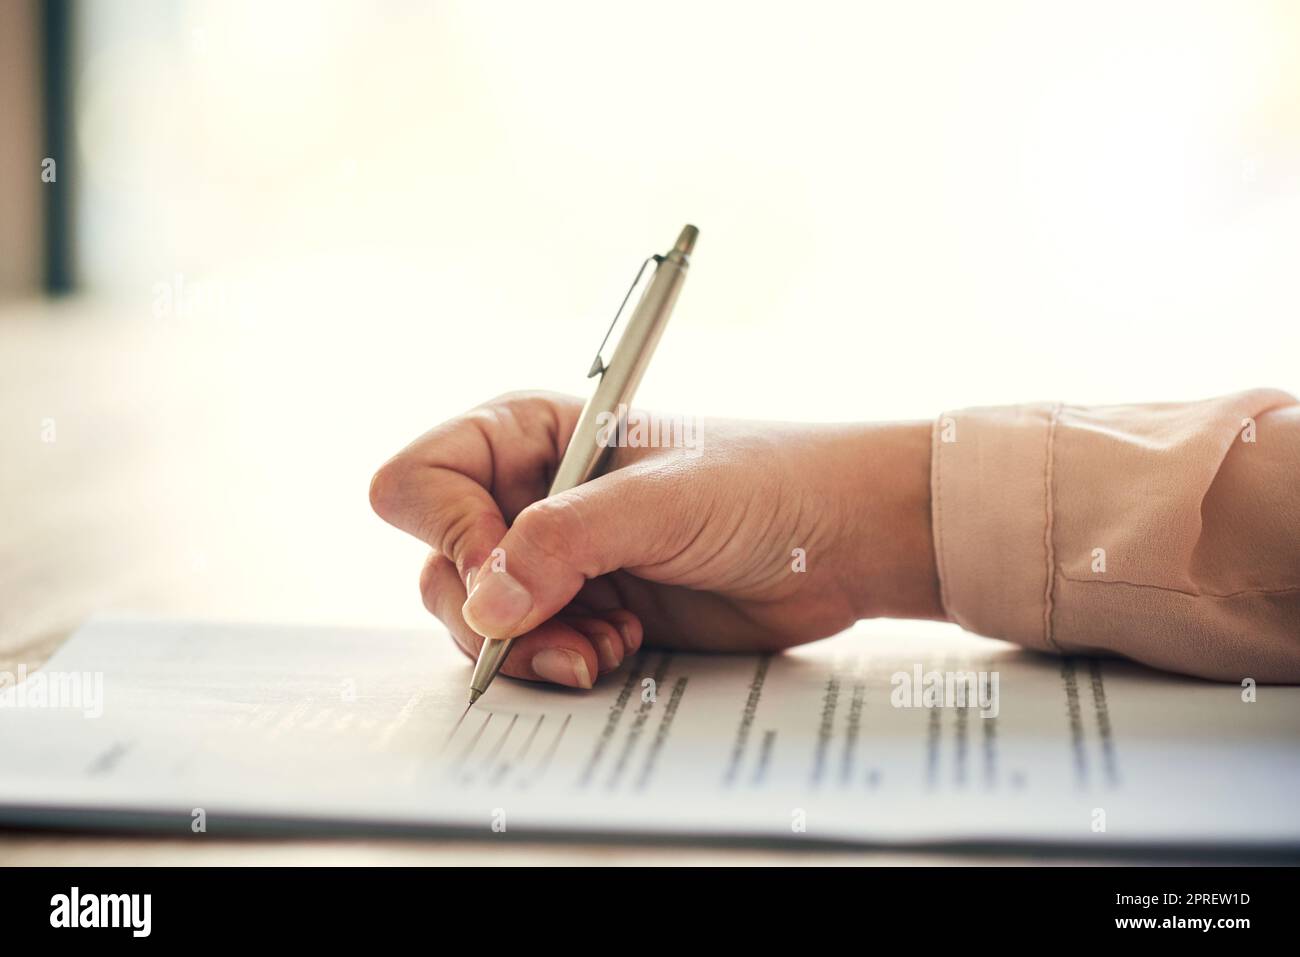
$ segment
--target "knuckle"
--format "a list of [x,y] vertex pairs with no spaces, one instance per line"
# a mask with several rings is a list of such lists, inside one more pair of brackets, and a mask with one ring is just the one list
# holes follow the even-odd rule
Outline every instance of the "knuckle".
[[519,514],[514,527],[523,542],[542,557],[567,565],[572,556],[585,554],[585,526],[578,509],[568,497],[561,495],[536,502]]
[[550,402],[557,398],[557,394],[543,390],[513,390],[499,395],[484,404],[488,407],[503,407],[513,409],[522,406],[532,405],[542,402]]
[[518,419],[538,403],[543,394],[538,392],[517,390],[500,394],[474,408],[467,414],[468,418],[499,426]]
[[468,552],[478,537],[476,533],[482,523],[483,515],[476,511],[466,511],[451,518],[441,536],[439,547],[441,552],[453,561],[459,570],[473,560]]
[[543,390],[516,390],[499,395],[478,407],[470,413],[498,425],[513,425],[520,428],[536,428],[539,423],[553,419],[557,411],[572,407],[581,407],[582,400],[566,394]]
[[381,517],[387,519],[395,513],[398,507],[409,466],[402,455],[398,455],[388,461],[376,471],[370,483],[369,498],[372,509]]

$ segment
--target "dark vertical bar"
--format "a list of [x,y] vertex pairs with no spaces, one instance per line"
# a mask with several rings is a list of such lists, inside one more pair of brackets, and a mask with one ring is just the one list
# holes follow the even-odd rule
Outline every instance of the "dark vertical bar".
[[56,180],[45,188],[45,288],[50,295],[70,292],[74,287],[72,197],[75,169],[72,147],[71,60],[72,0],[44,0],[42,28],[45,156],[56,160]]

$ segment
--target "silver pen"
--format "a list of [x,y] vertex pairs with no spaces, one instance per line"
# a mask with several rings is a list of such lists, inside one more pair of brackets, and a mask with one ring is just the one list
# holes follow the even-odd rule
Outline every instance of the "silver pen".
[[[597,386],[582,411],[548,493],[548,497],[583,484],[600,474],[612,447],[608,441],[602,442],[599,436],[610,416],[625,417],[683,285],[699,230],[689,224],[683,228],[673,248],[666,255],[649,257],[642,265],[589,370],[588,377],[600,376]],[[487,689],[500,670],[515,639],[484,639],[471,679],[469,697],[471,706]],[[654,262],[656,267],[607,364],[603,358],[603,349],[649,263]]]

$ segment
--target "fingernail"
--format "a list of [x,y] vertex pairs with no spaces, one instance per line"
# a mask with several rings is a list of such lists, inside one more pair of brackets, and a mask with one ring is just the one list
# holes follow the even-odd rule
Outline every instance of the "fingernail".
[[640,639],[636,634],[633,626],[625,622],[619,624],[618,628],[623,639],[628,654],[634,654],[639,650],[640,644]]
[[467,596],[473,592],[474,582],[477,575],[477,568],[472,568],[467,572],[465,584]]
[[616,669],[621,663],[622,657],[615,648],[613,639],[606,635],[601,635],[593,640],[598,653],[599,664],[602,671],[608,671]]
[[474,586],[462,608],[462,614],[467,624],[476,632],[482,636],[501,639],[513,636],[513,630],[531,611],[533,604],[531,596],[525,588],[505,571],[498,571],[476,576]]
[[585,659],[580,654],[566,649],[551,648],[542,651],[533,657],[531,667],[536,674],[547,680],[571,687],[589,689],[593,686]]

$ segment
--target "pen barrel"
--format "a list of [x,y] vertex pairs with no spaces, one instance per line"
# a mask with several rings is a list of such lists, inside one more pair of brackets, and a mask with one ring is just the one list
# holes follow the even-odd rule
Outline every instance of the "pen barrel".
[[684,281],[689,259],[675,250],[662,259],[636,307],[596,388],[583,409],[548,494],[554,495],[585,483],[599,473],[613,449],[620,433],[619,420],[626,416],[634,395],[666,326]]
[[[621,425],[670,316],[683,283],[698,233],[694,226],[688,225],[682,231],[674,247],[666,256],[658,257],[658,266],[633,312],[608,364],[604,368],[597,387],[583,409],[548,493],[554,495],[587,482],[598,474],[623,431]],[[470,684],[470,705],[484,692],[499,672],[514,643],[510,638],[501,640],[485,640],[480,650]]]

